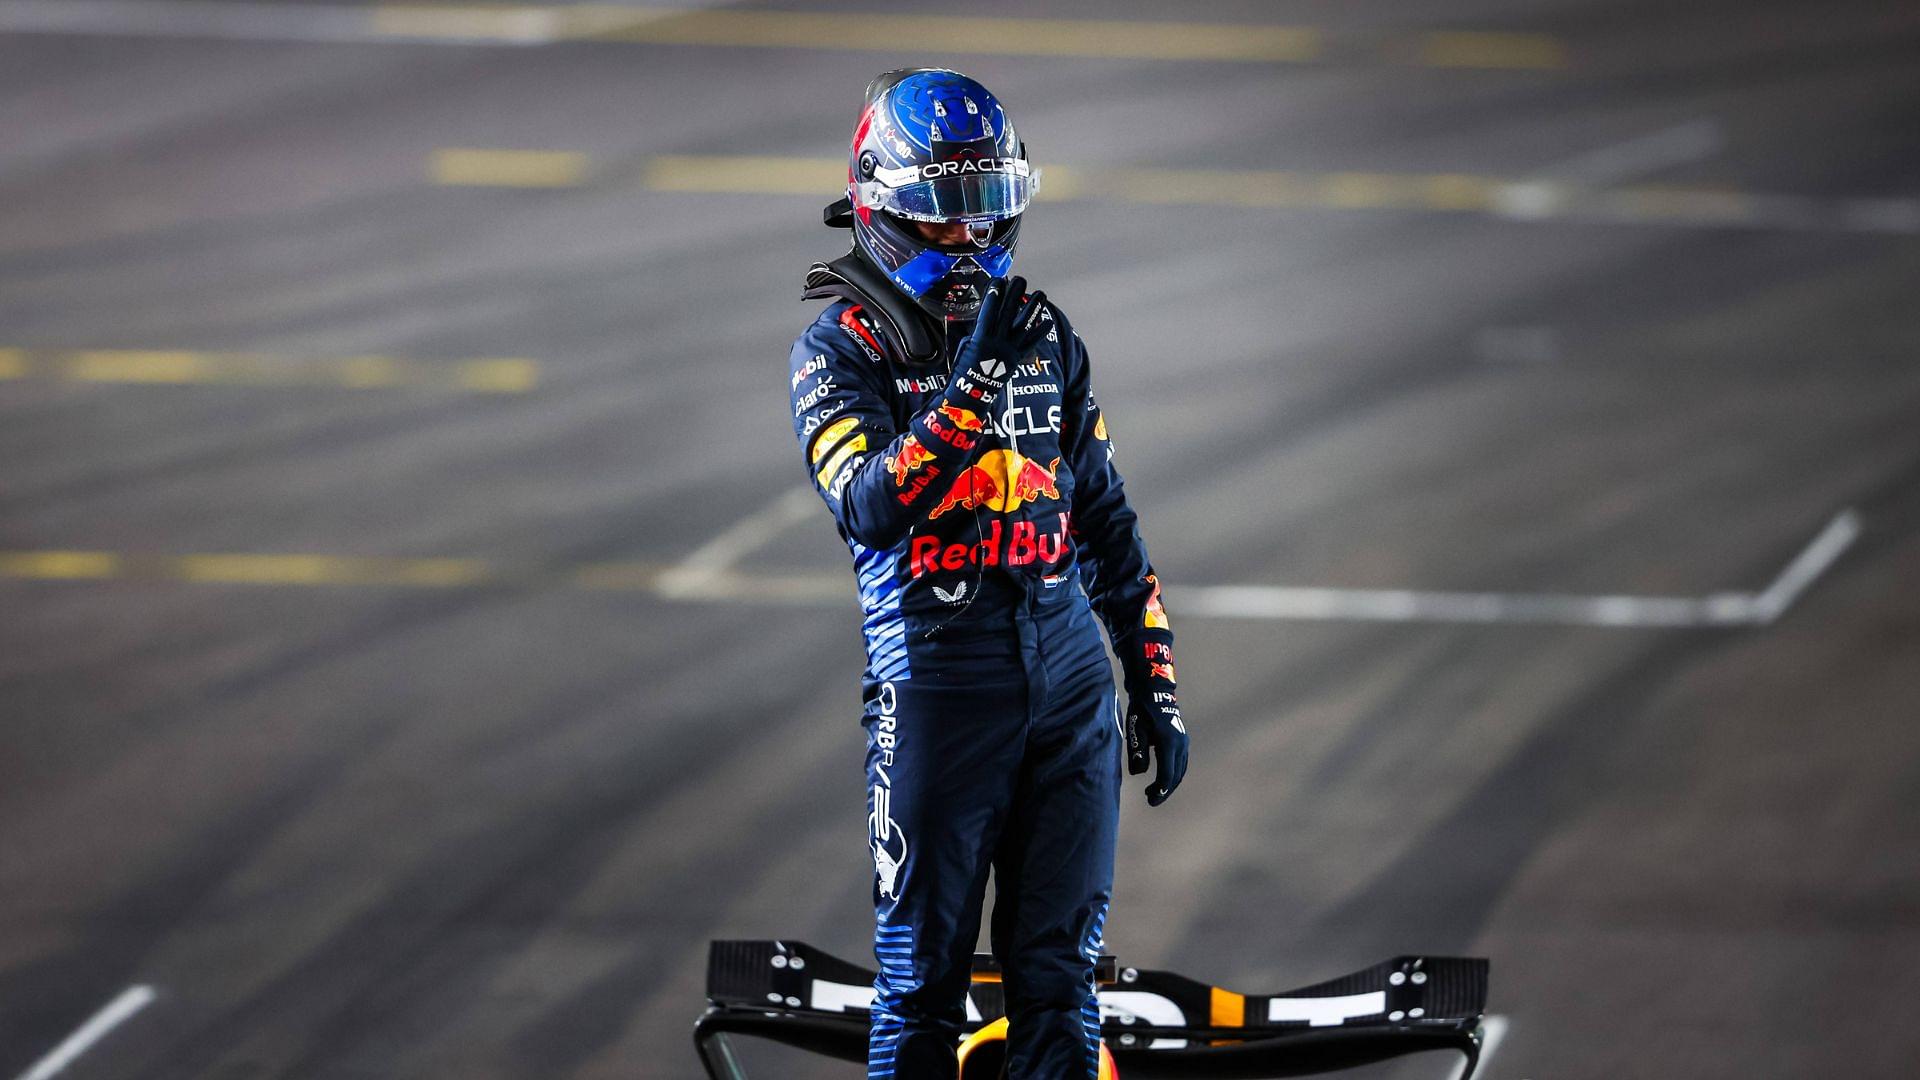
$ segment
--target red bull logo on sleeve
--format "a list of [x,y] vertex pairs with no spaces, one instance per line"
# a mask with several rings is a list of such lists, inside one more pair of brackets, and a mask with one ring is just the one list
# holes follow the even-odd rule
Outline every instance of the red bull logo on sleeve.
[[909,484],[900,490],[896,497],[901,505],[911,505],[942,475],[942,471],[938,465],[928,463],[922,471],[915,475]]
[[977,433],[985,430],[985,423],[979,416],[972,412],[948,403],[941,403],[937,409],[938,414],[946,418],[959,430]]
[[933,458],[932,452],[919,442],[917,436],[910,433],[902,440],[897,455],[890,459],[888,466],[896,487],[906,487],[908,474],[919,469]]
[[956,508],[973,509],[984,507],[1001,508],[1005,503],[1003,482],[983,465],[973,465],[962,470],[941,500],[929,514],[930,521]]
[[1170,629],[1170,624],[1160,598],[1160,585],[1155,575],[1149,573],[1145,579],[1152,587],[1144,609],[1143,624],[1144,628]]
[[1142,656],[1148,663],[1149,677],[1164,679],[1169,682],[1176,682],[1171,646],[1162,641],[1147,641],[1142,644]]
[[932,435],[944,442],[960,450],[971,450],[977,445],[977,439],[948,420],[942,410],[937,411],[922,418],[926,428]]

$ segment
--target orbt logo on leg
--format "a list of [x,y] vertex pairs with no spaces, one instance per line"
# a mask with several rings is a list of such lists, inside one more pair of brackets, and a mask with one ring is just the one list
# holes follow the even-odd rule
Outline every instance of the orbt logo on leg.
[[878,892],[882,898],[898,899],[898,874],[907,857],[907,841],[904,833],[892,818],[890,811],[890,790],[883,785],[874,784],[871,792],[873,806],[869,818],[870,847],[874,858]]
[[878,782],[871,786],[871,808],[868,820],[870,847],[874,858],[878,892],[882,898],[898,899],[898,875],[907,857],[907,841],[903,831],[891,816],[891,780],[888,770],[893,764],[898,743],[897,690],[891,681],[880,685],[876,706],[877,719],[873,736],[878,755],[875,767]]

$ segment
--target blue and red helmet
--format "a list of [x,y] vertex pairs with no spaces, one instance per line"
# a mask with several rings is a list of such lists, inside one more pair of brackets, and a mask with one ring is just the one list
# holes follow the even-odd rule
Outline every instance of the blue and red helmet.
[[[968,320],[977,313],[987,279],[1008,275],[1023,213],[1039,182],[1039,171],[1029,166],[1024,147],[1000,103],[979,82],[949,69],[914,68],[887,72],[869,84],[864,108],[852,140],[848,185],[856,247],[895,284],[938,320]],[[912,222],[966,223],[968,239],[958,244],[936,243],[919,234]]]

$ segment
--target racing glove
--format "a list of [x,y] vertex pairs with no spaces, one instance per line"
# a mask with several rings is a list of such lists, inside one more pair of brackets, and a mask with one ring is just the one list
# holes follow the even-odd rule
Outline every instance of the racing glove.
[[1040,316],[1046,301],[1043,291],[1026,297],[1026,281],[1018,276],[1009,279],[993,278],[988,284],[972,332],[956,351],[952,375],[940,405],[920,418],[916,426],[925,425],[924,435],[936,440],[929,446],[945,445],[961,450],[971,449],[973,441],[969,433],[984,430],[982,416],[989,415],[1016,365],[1032,354],[1051,328],[1051,323]]
[[1139,775],[1148,769],[1149,751],[1157,761],[1157,771],[1146,792],[1148,804],[1155,807],[1166,801],[1183,780],[1189,756],[1189,738],[1178,706],[1172,656],[1172,636],[1170,630],[1146,629],[1130,637],[1121,657],[1127,685],[1128,703],[1125,728],[1129,774]]

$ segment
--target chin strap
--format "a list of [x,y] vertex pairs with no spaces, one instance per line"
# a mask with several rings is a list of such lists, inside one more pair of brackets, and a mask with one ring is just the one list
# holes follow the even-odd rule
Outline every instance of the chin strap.
[[[895,355],[908,365],[929,365],[943,362],[941,334],[933,319],[902,293],[855,249],[830,262],[813,264],[807,273],[802,299],[840,299],[860,305],[874,316]],[[833,207],[829,207],[827,218],[831,225]]]

